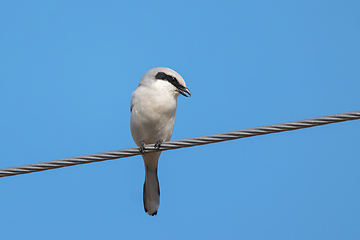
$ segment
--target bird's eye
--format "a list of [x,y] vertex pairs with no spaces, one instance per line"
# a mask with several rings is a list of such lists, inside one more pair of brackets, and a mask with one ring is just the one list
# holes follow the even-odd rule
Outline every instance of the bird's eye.
[[155,76],[156,79],[163,80],[167,81],[173,85],[177,88],[180,89],[184,89],[185,87],[180,84],[176,78],[167,74],[163,72],[158,72]]

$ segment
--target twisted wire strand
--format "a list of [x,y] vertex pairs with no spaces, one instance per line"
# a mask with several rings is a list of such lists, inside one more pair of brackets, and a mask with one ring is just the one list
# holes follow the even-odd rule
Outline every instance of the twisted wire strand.
[[[345,113],[337,114],[291,122],[264,126],[210,135],[179,140],[170,141],[162,143],[159,149],[155,149],[154,145],[146,145],[145,154],[148,152],[172,150],[173,149],[183,148],[220,142],[237,139],[287,131],[289,131],[317,126],[346,121],[360,119],[360,111],[354,111]],[[0,178],[4,177],[41,171],[59,168],[76,165],[103,161],[134,156],[140,154],[139,149],[140,148],[134,147],[121,150],[100,153],[62,159],[14,167],[0,169]]]

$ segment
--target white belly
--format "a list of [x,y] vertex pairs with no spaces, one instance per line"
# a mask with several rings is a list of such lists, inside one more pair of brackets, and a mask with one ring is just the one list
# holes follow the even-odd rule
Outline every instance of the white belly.
[[136,95],[134,95],[133,102],[133,106],[131,116],[130,126],[133,139],[138,146],[143,142],[146,144],[153,144],[160,140],[167,141],[171,139],[172,134],[175,120],[176,108],[177,103],[176,98],[172,97],[167,98],[165,102],[163,97],[161,98],[154,96],[139,99]]

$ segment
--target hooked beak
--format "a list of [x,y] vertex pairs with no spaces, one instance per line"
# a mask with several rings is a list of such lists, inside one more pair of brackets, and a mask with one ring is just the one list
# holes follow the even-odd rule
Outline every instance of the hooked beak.
[[178,88],[177,91],[181,94],[186,97],[191,97],[191,93],[189,89],[185,87],[181,89]]

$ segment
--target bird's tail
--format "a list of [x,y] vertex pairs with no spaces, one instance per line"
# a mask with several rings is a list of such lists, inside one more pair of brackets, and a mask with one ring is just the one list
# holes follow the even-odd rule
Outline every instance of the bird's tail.
[[156,215],[159,207],[160,201],[160,191],[157,173],[157,169],[156,167],[155,171],[151,171],[148,167],[145,167],[145,180],[143,190],[143,199],[145,212],[152,216]]

